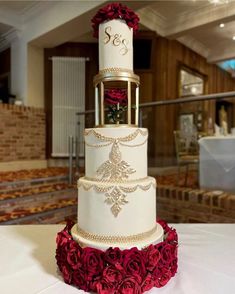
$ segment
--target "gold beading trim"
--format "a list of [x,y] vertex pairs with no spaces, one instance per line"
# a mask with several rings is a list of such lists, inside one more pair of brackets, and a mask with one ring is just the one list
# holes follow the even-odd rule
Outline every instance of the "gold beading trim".
[[101,181],[98,185],[94,184],[87,184],[78,182],[77,186],[78,188],[82,187],[85,191],[88,191],[92,189],[97,192],[100,193],[105,193],[114,188],[117,187],[122,190],[122,191],[127,193],[131,193],[137,190],[138,189],[145,191],[149,190],[151,187],[156,188],[156,182],[151,181],[153,182],[146,184],[148,185],[142,185],[138,184],[132,187],[129,187],[121,186],[117,184],[106,186],[102,186],[101,183],[102,183]]
[[[114,183],[115,184],[125,183],[128,184],[134,184],[140,181],[147,181],[145,180],[149,179],[148,175],[147,177],[140,178],[132,180],[119,181]],[[83,179],[89,181],[102,183],[106,183],[106,181],[102,180],[102,179],[90,177],[84,176]]]
[[91,144],[87,142],[86,141],[85,139],[85,145],[89,147],[98,148],[110,146],[112,143],[113,142],[106,143],[108,144],[102,144],[104,145],[100,144],[102,145],[96,144]]
[[132,145],[126,144],[120,142],[119,144],[125,147],[138,147],[143,145],[146,144],[148,139],[146,139],[141,143],[136,144]]
[[145,137],[146,136],[148,135],[148,130],[146,129],[147,130],[138,129],[136,130],[132,133],[128,135],[127,136],[114,138],[105,136],[101,134],[93,129],[89,129],[91,130],[85,130],[84,132],[84,136],[88,136],[91,134],[95,136],[98,139],[105,142],[116,142],[114,141],[123,142],[129,142],[136,138],[139,134]]
[[93,83],[95,87],[100,83],[101,83],[112,81],[116,81],[114,82],[121,81],[126,81],[135,83],[138,87],[140,81],[139,76],[128,70],[128,71],[123,70],[125,69],[121,69],[118,71],[108,71],[100,72],[94,77],[93,82]]
[[108,68],[107,68],[100,70],[99,69],[99,74],[107,73],[112,72],[122,72],[122,71],[131,73],[132,74],[134,73],[133,70],[128,69],[124,68],[112,67]]
[[112,236],[98,235],[87,232],[79,227],[78,223],[76,226],[76,231],[81,237],[90,241],[94,241],[96,242],[108,244],[111,243],[111,244],[116,243],[124,243],[137,242],[142,241],[148,238],[154,234],[157,230],[157,225],[156,225],[150,230],[139,234],[126,236]]

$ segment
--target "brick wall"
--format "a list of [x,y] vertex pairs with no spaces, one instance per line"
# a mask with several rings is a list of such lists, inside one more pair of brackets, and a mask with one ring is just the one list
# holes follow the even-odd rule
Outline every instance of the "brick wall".
[[0,162],[4,162],[26,160],[41,160],[45,159],[46,126],[45,121],[45,110],[38,108],[20,106],[5,104],[0,104]]
[[235,223],[235,194],[231,194],[224,192],[218,193],[214,191],[208,191],[196,189],[175,187],[171,186],[167,186],[159,185],[157,189],[157,209],[158,217],[172,223],[198,223],[196,222],[205,223]]

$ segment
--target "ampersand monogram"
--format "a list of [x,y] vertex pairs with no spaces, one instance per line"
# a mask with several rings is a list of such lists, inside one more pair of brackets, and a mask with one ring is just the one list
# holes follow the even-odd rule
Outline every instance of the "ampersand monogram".
[[106,27],[104,31],[105,31],[104,44],[107,44],[111,42],[114,46],[121,46],[121,47],[119,51],[121,55],[125,55],[127,54],[129,50],[128,47],[127,48],[129,42],[124,37],[123,39],[121,34],[113,34],[111,33],[112,29],[109,25],[108,27]]

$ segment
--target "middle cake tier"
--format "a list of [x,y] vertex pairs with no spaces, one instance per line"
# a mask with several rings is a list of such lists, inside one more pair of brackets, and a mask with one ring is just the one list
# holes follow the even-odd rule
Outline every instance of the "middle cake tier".
[[104,182],[123,182],[131,180],[139,180],[147,177],[147,148],[148,130],[144,128],[139,128],[127,126],[119,127],[96,128],[86,129],[84,134],[85,140],[85,152],[86,156],[85,161],[85,169],[86,177],[91,180],[100,180]]
[[92,181],[88,180],[84,177],[79,179],[78,184],[78,225],[80,230],[88,234],[93,234],[103,236],[117,236],[126,237],[141,234],[152,234],[156,226],[156,182],[154,178],[150,177],[137,181],[131,181],[123,183],[105,183],[97,181]]

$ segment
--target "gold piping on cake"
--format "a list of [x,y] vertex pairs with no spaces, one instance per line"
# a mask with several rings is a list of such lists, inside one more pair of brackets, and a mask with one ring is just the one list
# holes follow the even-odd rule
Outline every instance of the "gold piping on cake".
[[128,202],[128,200],[126,198],[127,195],[123,194],[120,189],[119,190],[116,186],[110,193],[106,193],[105,196],[106,198],[104,202],[109,205],[111,205],[111,211],[114,216],[117,217],[119,213],[122,209],[122,207],[120,206],[127,204]]
[[138,129],[136,130],[132,133],[124,137],[120,137],[114,138],[105,136],[101,134],[93,129],[89,130],[85,130],[84,132],[84,136],[88,136],[91,134],[95,136],[98,139],[105,142],[116,142],[114,141],[123,142],[129,142],[136,138],[139,134],[143,136],[147,136],[148,134],[148,130],[144,130]]
[[125,71],[123,72],[128,72],[132,74],[133,74],[133,70],[123,68],[111,67],[112,68],[108,68],[100,70],[99,73],[100,74],[112,72],[121,72]]
[[113,142],[110,142],[106,144],[101,145],[97,144],[91,144],[86,142],[86,139],[85,141],[85,145],[89,147],[98,148],[110,146],[112,143]]
[[[125,180],[113,182],[114,186],[115,185],[118,184],[124,184],[122,183],[130,184],[134,184],[139,182],[140,181],[145,181],[149,179],[148,175],[147,177],[140,178],[132,180]],[[85,180],[94,182],[107,183],[107,181],[105,180],[104,180],[97,178],[90,177],[84,176],[83,179]],[[108,183],[112,183],[112,182],[108,182]]]
[[[141,241],[146,239],[152,235],[157,231],[157,227],[156,225],[150,230],[139,234],[127,236],[112,236],[98,235],[87,232],[80,228],[78,224],[76,225],[78,226],[75,225],[76,232],[74,233],[78,233],[81,237],[86,239],[90,241],[94,241],[96,242],[109,244],[109,243],[113,244],[114,243],[125,243],[136,242]],[[79,241],[79,237],[78,235],[78,239]]]
[[91,184],[87,184],[78,182],[77,188],[78,186],[78,188],[82,187],[85,191],[90,191],[88,190],[93,189],[97,192],[101,193],[105,193],[110,190],[116,187],[120,188],[123,191],[129,193],[131,193],[137,190],[138,189],[142,189],[140,190],[146,191],[150,189],[152,187],[156,188],[156,184],[153,182],[149,183],[146,185],[142,185],[138,184],[133,187],[129,187],[121,186],[117,184],[109,186],[102,186],[102,181],[99,185]]

